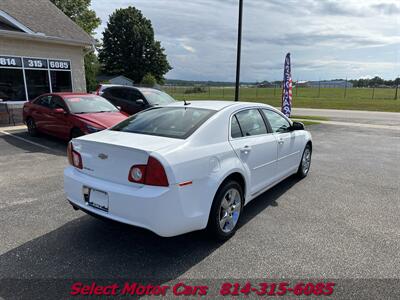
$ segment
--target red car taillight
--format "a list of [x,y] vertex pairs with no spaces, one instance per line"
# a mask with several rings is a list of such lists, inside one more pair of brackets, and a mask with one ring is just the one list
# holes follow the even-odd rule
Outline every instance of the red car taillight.
[[128,179],[131,182],[140,183],[148,185],[159,186],[169,186],[168,180],[166,175],[165,170],[161,163],[156,159],[154,157],[150,156],[148,160],[147,165],[136,165],[132,166],[129,172]]
[[82,170],[83,166],[81,155],[78,152],[73,149],[73,146],[71,142],[68,144],[67,151],[67,155],[69,163],[73,166]]

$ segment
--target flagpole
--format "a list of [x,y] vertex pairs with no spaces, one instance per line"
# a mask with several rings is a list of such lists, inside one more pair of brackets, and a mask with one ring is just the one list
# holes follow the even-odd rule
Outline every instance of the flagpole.
[[243,8],[243,0],[239,0],[239,10],[238,31],[237,50],[237,54],[236,75],[235,96],[235,101],[239,101],[240,87],[240,74],[241,54],[241,50],[242,32],[242,28]]

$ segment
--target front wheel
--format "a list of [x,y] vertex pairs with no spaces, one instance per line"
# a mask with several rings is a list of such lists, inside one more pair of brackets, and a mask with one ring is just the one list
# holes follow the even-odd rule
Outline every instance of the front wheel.
[[220,240],[227,240],[234,235],[237,229],[238,222],[241,215],[244,202],[243,191],[241,186],[235,181],[229,181],[220,187],[214,199],[210,214],[208,227],[207,228],[210,233]]
[[307,144],[303,152],[302,158],[299,166],[297,174],[299,178],[305,178],[308,174],[311,164],[311,158],[312,152],[311,145],[309,144]]

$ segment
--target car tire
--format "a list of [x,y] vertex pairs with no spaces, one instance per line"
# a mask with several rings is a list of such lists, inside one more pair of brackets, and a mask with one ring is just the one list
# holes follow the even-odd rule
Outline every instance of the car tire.
[[241,216],[244,204],[243,189],[236,181],[227,181],[219,188],[214,198],[210,213],[207,231],[218,240],[225,241],[232,237],[235,233],[237,229],[240,217]]
[[311,166],[311,163],[312,149],[310,144],[307,144],[304,150],[297,173],[297,176],[301,179],[306,177],[307,176]]
[[30,136],[35,137],[38,135],[38,131],[36,125],[36,124],[33,118],[28,118],[26,121],[26,122],[28,133]]
[[70,139],[77,138],[84,135],[84,133],[78,128],[74,128],[71,130]]

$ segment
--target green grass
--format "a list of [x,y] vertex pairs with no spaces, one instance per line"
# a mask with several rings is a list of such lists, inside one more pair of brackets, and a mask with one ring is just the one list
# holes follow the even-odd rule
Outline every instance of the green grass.
[[[400,112],[400,92],[397,100],[394,100],[395,94],[395,89],[383,88],[378,89],[366,88],[350,88],[346,90],[342,88],[307,88],[301,87],[293,90],[293,106],[299,108],[313,108],[336,109]],[[191,87],[165,87],[164,90],[179,100],[187,99],[196,100],[234,100],[234,87],[206,87],[204,93],[185,94],[185,90]],[[245,101],[266,103],[275,106],[280,106],[281,102],[281,92],[279,88],[258,88],[242,87],[240,91],[240,100]]]
[[293,121],[297,121],[302,123],[306,126],[316,125],[317,124],[321,124],[320,122],[316,121],[308,121],[307,119],[307,121],[292,119]]
[[328,121],[331,120],[327,117],[317,116],[308,116],[296,115],[292,115],[291,118],[294,119],[298,119],[315,120],[324,121]]

